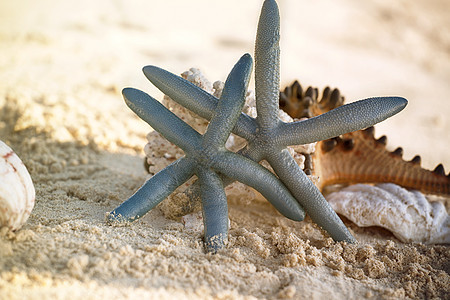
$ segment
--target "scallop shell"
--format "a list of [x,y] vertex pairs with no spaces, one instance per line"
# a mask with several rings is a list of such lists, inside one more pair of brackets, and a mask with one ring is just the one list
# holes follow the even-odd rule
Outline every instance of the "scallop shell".
[[419,242],[429,244],[450,244],[450,219],[444,205],[439,202],[429,202],[420,191],[409,191],[397,185],[389,183],[374,186],[363,184],[356,184],[343,189],[340,191],[329,194],[326,198],[337,213],[343,215],[356,224],[361,227],[372,226],[379,226],[389,230],[402,242]]
[[17,155],[4,142],[0,141],[0,227],[6,227],[12,230],[17,230],[26,222],[34,206],[35,200],[35,190],[30,175],[25,166]]

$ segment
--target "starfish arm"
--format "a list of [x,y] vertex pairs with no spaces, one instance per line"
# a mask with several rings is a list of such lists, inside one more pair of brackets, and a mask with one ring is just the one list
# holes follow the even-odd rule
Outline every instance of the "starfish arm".
[[370,98],[358,101],[341,106],[328,112],[306,120],[290,123],[281,123],[277,130],[277,139],[281,145],[285,146],[305,144],[328,139],[347,133],[363,129],[369,127],[394,115],[401,111],[407,104],[407,100],[401,97],[378,97],[374,98]]
[[156,174],[144,183],[141,188],[134,193],[131,197],[107,215],[107,221],[110,223],[118,223],[131,222],[144,216],[147,212],[153,208],[168,196],[179,186],[189,179],[194,174],[195,162],[188,158],[184,157],[174,162]]
[[261,129],[271,128],[277,125],[279,121],[278,115],[279,105],[280,59],[280,52],[279,43],[280,37],[279,33],[280,29],[280,20],[278,7],[275,1],[271,0],[266,0],[263,5],[258,25],[255,48],[255,87],[257,114],[256,120]]
[[202,140],[202,136],[191,127],[179,118],[158,101],[142,91],[132,88],[125,88],[122,93],[126,103],[138,116],[146,122],[154,129],[163,135],[169,141],[183,149],[185,152],[190,153],[195,152],[201,144]]
[[282,214],[288,218],[293,220],[300,221],[304,219],[304,211],[288,190],[278,179],[275,175],[257,163],[249,159],[242,157],[227,151],[218,154],[212,166],[213,169],[229,177],[239,181],[247,185],[252,187],[258,191]]
[[194,84],[183,78],[170,72],[156,66],[150,65],[143,68],[143,72],[147,79],[161,91],[175,101],[195,113],[201,117],[209,120],[212,116],[216,108],[218,101],[218,99],[204,90]]
[[[147,66],[142,69],[145,75],[156,87],[173,100],[205,119],[210,120],[214,113],[218,102],[217,98],[183,78],[155,66]],[[242,112],[232,132],[246,139],[251,139],[256,131],[256,123],[254,119],[243,113]]]
[[215,112],[203,137],[204,146],[215,147],[213,148],[224,147],[227,140],[241,113],[245,100],[245,98],[252,68],[252,57],[248,54],[244,54],[232,69],[224,85],[223,91]]
[[223,248],[227,240],[228,232],[228,211],[227,200],[220,177],[214,172],[209,169],[199,168],[197,174],[201,187],[202,185],[201,195],[203,214],[204,230],[205,228],[204,239],[206,251],[214,253]]
[[300,168],[286,149],[280,152],[274,153],[267,158],[268,161],[273,168],[275,172],[291,192],[292,194],[302,206],[313,221],[329,233],[332,238],[336,241],[356,242],[354,238],[317,188]]

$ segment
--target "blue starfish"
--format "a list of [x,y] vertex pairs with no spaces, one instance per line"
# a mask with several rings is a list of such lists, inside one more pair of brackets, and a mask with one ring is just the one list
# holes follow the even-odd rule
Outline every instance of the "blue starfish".
[[201,194],[205,232],[205,247],[208,252],[215,252],[223,247],[227,241],[228,223],[228,215],[227,200],[219,173],[244,183],[256,189],[276,207],[282,214],[291,219],[301,221],[304,217],[304,211],[285,186],[272,173],[252,160],[231,152],[225,149],[225,143],[240,114],[245,100],[245,96],[252,67],[252,60],[250,54],[245,54],[234,67],[227,78],[222,95],[216,106],[216,112],[211,114],[211,120],[207,130],[203,136],[185,123],[156,100],[145,93],[136,89],[127,88],[122,91],[126,104],[141,118],[171,142],[183,149],[185,156],[179,159],[152,177],[133,195],[108,215],[108,223],[119,223],[130,222],[141,217],[172,193],[179,186],[185,182],[195,174],[201,187]]
[[[342,106],[319,116],[298,122],[286,123],[280,120],[278,116],[279,108],[279,64],[280,60],[279,39],[279,14],[276,2],[272,0],[266,0],[263,5],[257,32],[255,52],[255,83],[257,116],[255,120],[242,112],[232,132],[248,140],[248,145],[238,153],[257,162],[265,160],[269,163],[277,175],[308,214],[312,220],[329,233],[334,240],[339,241],[355,242],[354,238],[320,192],[296,163],[285,147],[289,146],[306,144],[328,139],[350,132],[369,127],[401,111],[407,105],[407,100],[400,97],[382,97],[365,99]],[[219,101],[215,97],[180,77],[154,66],[147,66],[143,70],[147,78],[165,94],[175,101],[206,119],[212,119]],[[187,192],[194,201],[200,193],[201,188],[196,184]],[[233,180],[225,180],[226,185]]]
[[[256,119],[240,113],[251,69],[251,59],[249,55],[244,55],[227,78],[222,96],[220,100],[174,74],[152,66],[144,67],[144,73],[158,88],[173,99],[202,117],[211,120],[207,132],[202,136],[182,121],[157,101],[143,92],[133,89],[124,89],[123,93],[126,103],[132,110],[169,140],[184,150],[186,155],[159,172],[149,180],[129,199],[108,215],[108,222],[129,222],[141,217],[169,195],[179,186],[195,174],[199,177],[193,196],[200,195],[203,207],[205,230],[205,244],[207,251],[214,252],[223,247],[227,237],[227,206],[223,186],[236,179],[257,189],[286,217],[300,221],[304,218],[303,206],[314,221],[328,232],[337,241],[355,242],[354,238],[320,193],[288,153],[286,147],[323,140],[371,126],[401,111],[408,104],[405,99],[398,97],[371,98],[348,104],[314,118],[292,123],[284,123],[278,117],[279,73],[279,13],[275,1],[268,0],[264,3],[259,23],[256,44],[256,65],[255,69],[257,109],[258,115]],[[225,150],[224,145],[231,131],[248,140],[248,145],[240,151],[241,156]],[[278,178],[256,163],[266,159],[277,174]],[[222,175],[229,177],[222,182]]]

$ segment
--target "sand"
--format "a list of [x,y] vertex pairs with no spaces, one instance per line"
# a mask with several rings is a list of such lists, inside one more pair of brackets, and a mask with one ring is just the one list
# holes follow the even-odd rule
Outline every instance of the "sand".
[[[88,299],[111,298],[200,299],[311,298],[315,299],[400,298],[450,298],[450,247],[443,245],[402,244],[388,231],[377,228],[362,229],[344,220],[360,243],[353,245],[335,243],[308,219],[298,224],[281,216],[266,202],[250,195],[231,195],[229,213],[231,224],[228,248],[215,255],[204,254],[200,231],[186,229],[179,219],[168,219],[158,207],[138,222],[126,227],[113,227],[105,224],[104,216],[133,193],[148,176],[143,167],[145,136],[151,129],[124,105],[120,92],[123,87],[132,86],[146,91],[159,99],[163,97],[142,75],[141,68],[151,63],[178,74],[192,67],[198,67],[212,80],[223,80],[237,59],[245,52],[253,53],[253,44],[261,1],[166,1],[21,1],[2,1],[0,10],[0,139],[12,147],[28,168],[36,188],[36,205],[27,223],[17,232],[0,229],[0,299]],[[439,163],[450,169],[449,143],[450,107],[446,101],[450,90],[450,22],[447,1],[373,1],[369,3],[351,0],[337,2],[325,0],[313,2],[288,0],[279,2],[282,21],[282,85],[297,79],[307,85],[339,87],[349,101],[376,95],[402,95],[410,101],[403,113],[377,126],[377,135],[388,134],[390,148],[404,147],[406,160],[420,153],[425,167],[432,168]]]

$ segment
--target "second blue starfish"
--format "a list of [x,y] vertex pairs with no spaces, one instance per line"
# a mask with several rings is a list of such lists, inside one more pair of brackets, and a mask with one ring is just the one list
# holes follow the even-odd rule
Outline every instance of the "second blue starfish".
[[238,62],[230,73],[225,84],[222,96],[218,102],[216,112],[212,117],[207,130],[203,136],[181,120],[156,100],[145,93],[136,89],[128,88],[123,90],[123,95],[128,106],[140,117],[171,142],[183,149],[186,156],[176,161],[152,177],[132,196],[109,214],[108,219],[109,223],[117,223],[130,222],[141,217],[172,193],[179,186],[195,174],[198,178],[201,186],[201,194],[205,232],[205,247],[208,252],[215,252],[226,244],[228,232],[228,216],[227,201],[222,181],[218,173],[222,174],[246,184],[256,189],[278,209],[282,214],[291,219],[301,221],[304,217],[304,211],[277,177],[260,165],[249,159],[225,149],[225,144],[241,112],[252,67],[252,59],[247,53]]

